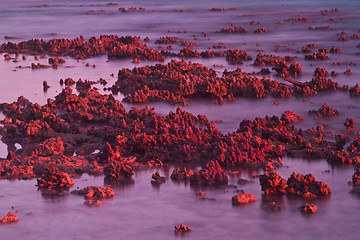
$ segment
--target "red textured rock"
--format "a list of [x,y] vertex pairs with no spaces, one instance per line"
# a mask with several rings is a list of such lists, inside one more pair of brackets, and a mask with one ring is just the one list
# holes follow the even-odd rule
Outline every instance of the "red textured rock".
[[218,33],[230,33],[228,34],[238,33],[242,34],[243,33],[247,33],[248,31],[244,28],[240,26],[241,27],[235,26],[231,26],[233,27],[225,28],[221,29]]
[[[72,40],[66,39],[52,39],[46,42],[44,40],[34,39],[27,41],[18,43],[4,43],[1,47],[2,51],[10,53],[44,54],[55,55],[55,56],[66,55],[79,59],[83,59],[100,55],[108,55],[109,58],[117,58],[132,57],[144,60],[149,60],[164,61],[164,57],[157,51],[141,43],[140,37],[135,37],[129,36],[123,37],[119,37],[115,35],[102,35],[98,38],[92,37],[87,41],[81,36]],[[39,67],[35,63],[34,67]]]
[[208,163],[204,169],[197,171],[195,171],[193,175],[190,178],[190,183],[196,185],[223,185],[228,183],[228,178],[225,172],[221,167],[217,161],[212,161]]
[[295,172],[288,178],[287,183],[286,192],[291,195],[293,195],[305,198],[315,198],[328,195],[331,193],[330,189],[328,185],[321,181],[316,181],[314,176],[312,175],[314,174],[309,174],[305,175],[297,174]]
[[37,185],[39,189],[43,189],[66,190],[73,186],[75,182],[68,174],[61,171],[60,170],[53,167],[46,167],[40,179],[37,179]]
[[173,37],[167,36],[166,37],[162,37],[154,42],[156,43],[154,44],[175,44],[180,42],[177,37]]
[[120,162],[121,161],[115,161],[108,164],[104,167],[104,171],[105,179],[107,179],[111,181],[124,181],[131,180],[132,175],[136,174],[135,173],[135,172],[131,166]]
[[267,32],[268,31],[264,28],[258,28],[254,30],[254,33],[257,34],[263,34]]
[[293,18],[285,19],[284,22],[289,22],[293,24],[305,23],[309,23],[313,22],[306,17],[300,16],[296,18]]
[[352,177],[352,184],[355,185],[360,185],[360,168],[358,167],[357,167]]
[[80,190],[75,190],[71,192],[71,193],[84,196],[85,199],[101,199],[113,197],[115,195],[114,191],[110,187],[106,188],[103,188],[98,186],[89,186]]
[[176,226],[174,228],[175,233],[176,232],[188,232],[193,230],[189,227],[183,224],[180,225]]
[[329,25],[326,25],[322,26],[314,26],[316,27],[311,26],[307,29],[311,30],[324,31],[328,31],[334,29]]
[[31,68],[34,69],[45,69],[50,67],[48,65],[44,65],[39,63],[35,64],[36,63],[31,63]]
[[254,195],[247,193],[243,191],[241,191],[238,195],[234,195],[232,198],[232,204],[235,205],[241,205],[256,201],[257,199]]
[[352,72],[350,68],[348,69],[343,73],[346,75],[352,75]]
[[186,167],[182,168],[175,168],[172,173],[171,175],[171,179],[175,181],[185,181],[190,180],[190,178],[193,174],[194,173],[190,170],[186,169]]
[[290,75],[296,77],[302,72],[302,69],[299,63],[296,62],[289,67],[285,62],[286,61],[276,61],[274,66],[273,69],[274,70],[277,72],[277,75],[282,77],[285,78],[289,77]]
[[330,50],[330,53],[341,53],[342,51],[342,49],[340,48],[338,48],[334,46],[332,46]]
[[277,62],[285,61],[285,59],[275,55],[270,55],[259,53],[256,58],[253,64],[254,66],[258,66],[262,67],[265,66],[272,66],[276,65]]
[[50,63],[48,64],[60,64],[58,63],[62,64],[60,63],[65,63],[65,60],[63,58],[59,57],[54,57],[56,58],[49,58],[48,62]]
[[269,173],[265,172],[265,174],[259,176],[259,179],[261,187],[261,191],[263,191],[265,196],[278,195],[280,195],[286,193],[286,185],[287,183],[285,179],[281,178],[281,177],[277,172]]
[[56,138],[50,138],[46,140],[36,148],[36,150],[32,153],[33,155],[44,156],[44,157],[53,155],[57,154],[56,155],[62,154],[64,151],[63,141],[62,141],[60,136]]
[[329,74],[327,70],[324,68],[318,67],[316,68],[314,73],[315,77],[320,78],[326,77],[330,75]]
[[19,219],[15,214],[15,213],[11,211],[7,214],[8,215],[4,217],[0,217],[0,224],[5,224],[18,222],[19,220]]
[[355,129],[355,119],[353,118],[347,118],[345,123],[343,124],[348,128],[346,129],[353,130]]
[[237,49],[230,49],[225,52],[226,56],[226,60],[232,64],[242,64],[244,60],[245,61],[248,61],[252,59],[253,58],[249,55],[248,55],[246,51],[242,51]]
[[310,204],[306,203],[306,204],[300,207],[301,212],[303,212],[305,214],[311,214],[316,213],[318,208],[317,207],[315,204]]
[[354,87],[350,88],[349,93],[350,91],[350,96],[357,97],[359,97],[360,95],[360,90],[358,82]]
[[309,114],[316,114],[317,116],[317,118],[328,117],[335,116],[339,115],[339,111],[338,110],[333,108],[329,106],[325,103],[324,104],[324,105],[317,110],[318,111],[314,110],[309,111]]
[[166,182],[166,178],[161,176],[160,175],[158,171],[152,175],[152,177],[151,184],[158,185]]
[[329,59],[329,58],[328,54],[327,54],[323,52],[317,51],[319,52],[315,52],[311,54],[306,54],[305,56],[305,60],[325,60]]

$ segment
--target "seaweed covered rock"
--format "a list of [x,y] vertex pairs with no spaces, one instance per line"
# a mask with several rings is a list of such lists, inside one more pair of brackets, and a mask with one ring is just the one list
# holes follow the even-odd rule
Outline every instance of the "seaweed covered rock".
[[7,214],[8,215],[4,217],[0,217],[0,224],[14,223],[19,221],[19,219],[15,214],[15,213],[11,211]]
[[317,207],[315,204],[309,204],[308,203],[304,204],[304,205],[300,207],[301,212],[305,214],[311,214],[316,213],[318,208]]
[[338,110],[331,107],[326,104],[328,103],[324,103],[324,105],[320,107],[317,111],[315,110],[313,110],[309,111],[309,114],[316,114],[317,119],[318,118],[327,117],[335,116],[339,115],[339,111]]
[[174,228],[174,230],[176,233],[181,232],[188,232],[193,230],[190,228],[190,227],[183,224],[179,225],[176,225]]
[[243,191],[241,191],[238,195],[234,195],[232,198],[232,204],[235,205],[241,205],[252,202],[256,201],[257,199],[254,195],[247,193]]
[[72,186],[74,185],[75,181],[66,173],[65,173],[58,169],[53,167],[46,167],[43,172],[40,179],[37,179],[37,185],[39,189],[43,189],[44,190],[48,189],[59,190],[67,190]]
[[135,172],[131,166],[118,161],[115,161],[108,164],[104,167],[104,172],[105,178],[106,180],[115,181],[126,181],[131,180],[132,176],[136,173]]
[[55,137],[57,138],[52,138],[46,139],[43,143],[39,145],[33,153],[35,155],[42,156],[47,157],[45,156],[50,156],[56,154],[62,154],[64,151],[63,140],[62,142],[61,137]]
[[286,185],[287,183],[285,179],[281,178],[281,177],[277,172],[269,173],[265,172],[265,174],[259,176],[260,186],[261,184],[261,189],[264,193],[265,196],[277,195],[281,195],[285,193],[286,193]]
[[172,173],[171,175],[171,179],[175,181],[188,181],[193,174],[194,173],[190,170],[186,169],[186,167],[182,168],[175,168]]
[[166,182],[166,178],[159,175],[161,174],[157,171],[157,173],[156,171],[153,175],[152,173],[152,177],[151,184],[155,185],[159,185]]
[[196,171],[194,173],[190,178],[190,183],[196,185],[223,185],[228,183],[228,178],[225,172],[221,167],[217,161],[212,161],[208,163],[207,163],[206,167],[202,170]]
[[328,185],[321,181],[316,181],[314,175],[312,174],[303,175],[301,174],[296,174],[295,172],[288,178],[287,182],[287,186],[286,191],[288,194],[297,196],[305,198],[315,198],[329,195],[331,193],[330,189]]
[[101,187],[97,186],[89,186],[80,190],[75,190],[71,192],[71,193],[84,196],[85,199],[101,199],[113,197],[115,195],[114,191],[110,187],[106,188]]

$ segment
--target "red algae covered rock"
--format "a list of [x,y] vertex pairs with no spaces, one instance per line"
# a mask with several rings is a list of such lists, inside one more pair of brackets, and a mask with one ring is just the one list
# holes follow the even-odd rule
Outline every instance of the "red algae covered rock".
[[338,110],[333,108],[329,106],[325,103],[323,103],[325,104],[316,111],[316,110],[309,111],[309,114],[316,114],[317,116],[317,118],[328,117],[335,116],[339,115],[339,111]]
[[329,195],[331,193],[330,189],[328,185],[321,181],[316,181],[314,176],[312,175],[314,174],[309,174],[305,175],[297,174],[294,172],[287,181],[287,185],[286,192],[291,195],[293,195],[305,198],[315,198]]
[[241,191],[238,195],[234,195],[232,198],[232,204],[235,205],[241,205],[256,201],[257,199],[254,195]]
[[180,225],[176,225],[174,228],[174,230],[176,233],[181,232],[188,232],[193,230],[189,227],[183,224]]
[[315,204],[310,204],[306,203],[306,204],[300,207],[300,211],[305,214],[311,214],[316,213],[318,208],[317,207]]
[[115,195],[114,191],[110,187],[106,188],[104,188],[97,186],[89,186],[80,190],[75,190],[71,192],[71,193],[84,196],[84,198],[89,199],[101,199],[113,197]]
[[276,195],[287,193],[289,195],[293,195],[305,198],[315,198],[329,195],[331,192],[329,187],[323,182],[315,181],[315,177],[311,174],[305,176],[300,174],[293,173],[287,181],[280,177],[279,173],[273,172],[275,173],[267,173],[259,176],[260,184],[265,196]]
[[[4,43],[1,47],[2,51],[11,53],[44,54],[54,55],[58,56],[63,55],[67,55],[79,59],[83,59],[100,55],[108,55],[109,58],[114,58],[133,57],[146,60],[164,61],[164,57],[157,51],[141,43],[140,37],[135,37],[129,36],[123,37],[119,37],[115,35],[102,35],[98,38],[92,37],[87,41],[81,36],[72,40],[68,39],[52,39],[46,42],[44,40],[34,39],[28,41],[17,43]],[[38,66],[34,64],[34,67],[38,68]]]
[[196,185],[223,185],[228,183],[228,178],[225,172],[221,167],[217,161],[212,161],[208,163],[204,169],[197,171],[195,171],[193,175],[190,178],[190,183]]
[[241,27],[235,26],[231,26],[233,27],[225,28],[221,29],[218,33],[230,33],[228,34],[237,33],[247,33],[248,31],[244,28],[240,26]]
[[261,27],[262,28],[258,28],[253,31],[255,34],[263,34],[267,32],[267,30],[266,29]]
[[171,175],[171,179],[175,181],[185,181],[190,180],[190,178],[193,174],[194,173],[190,170],[186,169],[186,167],[182,168],[175,168],[172,173]]
[[44,190],[48,189],[61,190],[67,190],[72,186],[73,186],[75,182],[68,174],[61,171],[60,170],[53,167],[46,167],[40,179],[37,179],[37,185],[39,189],[44,189]]
[[317,51],[319,52],[315,52],[311,54],[306,54],[305,56],[305,60],[325,60],[329,59],[329,58],[328,54],[327,54],[323,52]]
[[360,167],[357,167],[352,177],[352,184],[355,185],[360,185]]
[[62,141],[60,136],[56,138],[50,138],[46,140],[36,148],[36,149],[33,153],[33,155],[44,156],[44,157],[49,156],[56,154],[58,155],[63,153],[64,151],[63,141]]
[[0,224],[5,224],[18,222],[19,220],[19,219],[15,214],[15,213],[11,211],[7,214],[8,215],[4,217],[0,217]]
[[226,56],[226,60],[232,64],[242,64],[244,60],[245,61],[248,61],[252,59],[253,58],[249,55],[248,55],[246,51],[242,51],[237,49],[230,49],[225,52]]
[[114,161],[114,162],[108,164],[104,167],[104,171],[105,179],[107,179],[111,181],[124,181],[131,180],[132,175],[133,175],[136,173],[130,165],[127,165],[118,161]]
[[281,195],[285,193],[286,193],[286,180],[282,178],[281,177],[277,172],[269,173],[266,172],[265,174],[259,176],[260,186],[261,184],[261,189],[264,193],[265,196],[277,195]]
[[153,174],[152,173],[152,177],[151,184],[159,185],[160,184],[165,183],[166,179],[165,177],[160,176],[160,174],[158,171],[156,172]]

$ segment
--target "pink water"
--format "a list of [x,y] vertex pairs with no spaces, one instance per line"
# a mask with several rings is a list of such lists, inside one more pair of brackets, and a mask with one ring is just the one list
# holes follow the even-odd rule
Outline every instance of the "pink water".
[[[102,206],[89,208],[83,204],[84,198],[69,194],[62,198],[50,199],[43,198],[35,186],[37,180],[23,181],[0,181],[0,215],[5,216],[8,211],[17,209],[20,222],[10,225],[0,225],[1,238],[28,239],[169,239],[182,237],[190,239],[341,239],[358,239],[358,219],[360,198],[350,194],[351,187],[347,184],[354,172],[353,167],[332,167],[324,160],[311,160],[285,158],[283,159],[284,167],[275,170],[286,179],[294,171],[302,173],[313,173],[317,180],[325,181],[333,191],[330,198],[313,202],[318,206],[318,213],[312,216],[303,216],[297,208],[303,204],[305,200],[284,198],[274,200],[281,206],[281,211],[277,213],[266,211],[258,182],[244,186],[200,189],[194,189],[188,185],[174,183],[169,179],[157,189],[150,184],[151,175],[155,170],[137,172],[134,177],[135,184],[114,188],[116,195],[113,199],[104,200]],[[257,0],[246,3],[242,1],[184,1],[114,1],[118,6],[105,6],[110,1],[15,1],[5,0],[0,2],[0,19],[3,24],[0,30],[0,38],[5,42],[4,36],[20,37],[15,42],[36,38],[50,39],[67,37],[72,38],[82,35],[86,38],[102,34],[135,35],[150,38],[149,46],[156,48],[155,40],[166,35],[194,41],[193,34],[197,34],[199,46],[195,49],[202,51],[219,42],[223,42],[230,48],[245,50],[254,58],[260,49],[267,54],[295,56],[304,71],[298,81],[310,81],[316,66],[324,67],[330,72],[334,70],[341,74],[333,80],[351,86],[358,82],[360,75],[359,66],[347,66],[351,61],[360,64],[357,46],[360,40],[336,41],[336,34],[345,31],[350,35],[359,31],[360,5],[359,1],[277,1],[265,2]],[[31,62],[47,64],[47,58],[36,61],[30,55],[24,62],[19,55],[18,62],[0,60],[0,102],[13,102],[21,95],[34,102],[45,105],[47,98],[53,98],[62,90],[58,80],[66,78],[96,80],[104,78],[110,86],[116,81],[117,70],[156,63],[150,62],[132,63],[130,59],[109,61],[105,56],[79,61],[69,58],[57,69],[31,70]],[[355,117],[357,129],[360,121],[359,100],[350,97],[348,93],[336,92],[308,98],[308,102],[303,102],[303,98],[280,99],[280,104],[276,105],[273,98],[257,99],[237,99],[233,102],[219,105],[210,100],[194,100],[187,106],[182,108],[194,114],[206,114],[210,121],[222,120],[215,125],[224,133],[235,131],[243,119],[253,119],[258,116],[277,115],[289,110],[301,115],[306,119],[295,126],[306,129],[317,126],[318,121],[306,113],[310,110],[317,109],[325,103],[339,110],[341,115],[320,121],[328,123],[328,129],[336,133],[344,133],[346,117]],[[330,54],[330,61],[305,61],[303,54],[295,53],[308,43],[316,43],[318,48],[342,47],[343,54]],[[255,203],[242,207],[233,207],[230,200],[236,189],[243,189],[259,198]],[[228,65],[224,58],[207,59],[189,59],[211,67],[224,64],[224,68],[214,67],[220,76],[225,68],[232,70],[239,66]],[[95,185],[104,186],[103,178],[83,175],[72,189]],[[220,29],[229,27],[232,22],[249,30],[248,34],[230,35],[216,34]],[[309,26],[329,25],[323,21],[330,18],[345,18],[343,22],[331,24],[333,31],[308,31]],[[306,16],[315,23],[309,24],[277,24],[278,21],[299,16]],[[164,115],[175,110],[177,106],[164,103],[151,103],[157,112]],[[193,231],[183,236],[173,234],[173,226],[183,223],[191,227]],[[116,9],[130,6],[143,7],[150,11],[122,14]],[[240,175],[230,177],[230,184],[236,185],[239,177],[249,179],[253,172],[244,172]],[[339,6],[339,13],[321,17],[319,9],[331,9]],[[209,12],[209,7],[236,7],[235,11]],[[253,67],[249,61],[240,66],[246,72],[258,72],[260,68]],[[252,30],[260,26],[265,27],[269,32],[261,36],[252,34]],[[296,50],[275,52],[275,44],[284,44]],[[216,200],[201,200],[195,193],[200,190],[207,191],[207,196]],[[7,157],[7,147],[3,142],[0,146],[0,157]],[[160,173],[169,177],[174,167],[160,169]],[[45,79],[51,87],[45,94],[42,88],[42,83]],[[191,12],[174,12],[173,8],[182,9],[191,8]],[[100,14],[85,14],[91,10],[105,10]],[[353,73],[350,77],[342,73],[349,67]],[[249,26],[251,20],[259,21],[261,25]],[[200,36],[202,31],[206,31],[211,39]],[[169,33],[169,31],[188,31],[185,33]],[[331,63],[340,61],[344,64],[335,66]],[[283,81],[272,73],[271,78]],[[124,97],[120,94],[114,97],[120,100]],[[129,110],[133,105],[123,103]],[[174,45],[174,51],[179,51],[179,46]],[[98,85],[99,91],[108,94]],[[86,63],[97,67],[85,67]]]

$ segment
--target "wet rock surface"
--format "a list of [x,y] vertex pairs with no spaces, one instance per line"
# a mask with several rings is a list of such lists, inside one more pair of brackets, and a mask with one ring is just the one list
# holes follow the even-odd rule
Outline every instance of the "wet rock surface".
[[241,191],[238,195],[234,195],[232,198],[232,204],[235,205],[241,205],[256,201],[257,199],[254,195]]
[[300,207],[301,212],[305,214],[311,214],[316,213],[318,209],[316,205],[314,204],[310,204],[306,203],[306,204]]
[[15,223],[19,221],[19,219],[15,214],[15,213],[11,211],[7,214],[8,215],[4,217],[0,217],[0,224],[4,224]]

